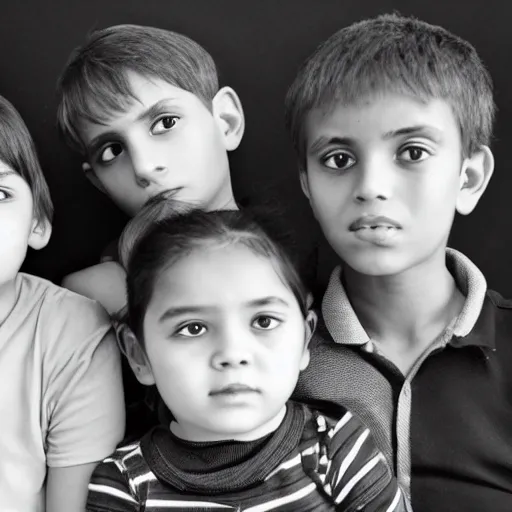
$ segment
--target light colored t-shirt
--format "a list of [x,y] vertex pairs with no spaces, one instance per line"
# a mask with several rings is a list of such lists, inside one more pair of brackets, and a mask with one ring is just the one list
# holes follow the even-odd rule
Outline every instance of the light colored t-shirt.
[[47,467],[64,467],[99,461],[111,453],[122,437],[124,430],[124,404],[119,353],[111,329],[109,317],[97,303],[37,277],[21,273],[16,278],[17,301],[11,313],[0,327],[0,511],[5,512],[44,512],[44,487]]

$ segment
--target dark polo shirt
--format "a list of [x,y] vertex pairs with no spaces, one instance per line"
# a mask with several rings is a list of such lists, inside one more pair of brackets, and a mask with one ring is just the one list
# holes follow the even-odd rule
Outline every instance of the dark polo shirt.
[[396,472],[399,483],[411,500],[414,512],[512,512],[512,302],[487,289],[483,275],[469,259],[456,251],[447,249],[447,265],[466,300],[462,312],[431,345],[405,376],[389,361],[378,352],[359,322],[341,284],[341,269],[337,268],[333,273],[322,304],[323,319],[312,342],[311,363],[300,379],[294,398],[313,403],[327,409],[338,403],[358,414],[371,429],[381,449]]

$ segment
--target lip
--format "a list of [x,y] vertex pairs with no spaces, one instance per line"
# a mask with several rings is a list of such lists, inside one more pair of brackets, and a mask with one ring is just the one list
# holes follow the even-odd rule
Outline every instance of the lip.
[[402,226],[398,222],[391,218],[385,216],[379,215],[364,215],[352,222],[349,226],[349,231],[357,231],[363,229],[390,228],[398,229],[402,229]]
[[210,396],[234,395],[238,394],[253,393],[260,393],[260,390],[256,388],[244,384],[238,383],[234,383],[214,390],[209,393]]

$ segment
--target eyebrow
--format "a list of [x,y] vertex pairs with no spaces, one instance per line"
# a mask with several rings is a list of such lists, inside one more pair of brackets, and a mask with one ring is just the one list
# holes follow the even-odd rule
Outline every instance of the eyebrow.
[[[213,311],[217,309],[217,306],[202,305],[197,306],[187,306],[173,307],[169,308],[159,317],[158,322],[162,323],[173,318],[190,314],[205,313]],[[278,304],[286,307],[290,307],[289,303],[285,300],[276,296],[269,296],[267,297],[251,300],[244,303],[244,307],[251,308],[260,307]]]
[[163,108],[167,106],[168,103],[175,102],[177,98],[169,97],[168,98],[164,98],[160,100],[154,104],[149,107],[144,111],[137,116],[137,121],[142,121],[150,119],[155,117],[162,112]]
[[9,170],[0,170],[0,180],[2,180],[12,175],[18,175],[18,173],[11,169],[7,169]]
[[[146,109],[137,116],[136,121],[144,121],[152,118],[161,113],[163,109],[168,103],[175,102],[177,98],[168,97],[160,100]],[[103,144],[109,140],[115,139],[119,137],[118,133],[114,131],[106,131],[93,138],[87,146],[87,151],[91,154],[95,153]]]
[[416,125],[414,126],[401,128],[401,129],[389,131],[384,134],[383,138],[386,140],[397,137],[407,135],[419,135],[426,136],[430,138],[436,142],[440,141],[442,137],[442,131],[435,127],[427,125]]
[[[414,126],[401,128],[396,130],[392,130],[385,133],[382,138],[387,140],[402,136],[409,135],[426,136],[435,142],[439,143],[442,137],[442,131],[432,126],[424,125],[416,125]],[[310,145],[310,152],[316,153],[316,152],[329,145],[341,145],[352,146],[356,144],[356,140],[350,137],[340,137],[336,136],[332,137],[324,136],[320,136]]]
[[336,137],[320,136],[311,144],[310,149],[311,152],[315,153],[320,150],[326,146],[333,144],[342,145],[347,145],[349,146],[354,144],[354,139],[347,137]]

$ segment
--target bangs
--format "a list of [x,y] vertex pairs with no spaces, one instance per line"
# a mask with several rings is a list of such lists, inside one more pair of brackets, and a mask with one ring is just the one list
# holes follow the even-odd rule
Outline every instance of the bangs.
[[61,132],[68,134],[70,138],[70,142],[75,149],[85,154],[85,149],[79,133],[79,125],[85,121],[95,124],[106,125],[114,115],[126,111],[137,98],[130,87],[125,69],[116,68],[107,73],[100,70],[87,70],[79,84],[75,82],[59,106],[58,118],[62,120],[60,127]]
[[85,149],[80,136],[80,123],[86,121],[98,124],[107,125],[114,114],[126,111],[137,98],[130,87],[129,72],[151,79],[161,79],[167,83],[196,95],[210,108],[211,101],[218,90],[218,75],[214,61],[207,51],[194,41],[180,34],[156,28],[133,25],[120,25],[94,32],[84,46],[75,50],[58,81],[57,94],[59,101],[57,112],[58,127],[65,140],[75,149],[85,153]]

